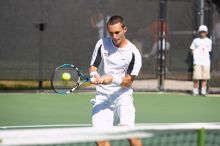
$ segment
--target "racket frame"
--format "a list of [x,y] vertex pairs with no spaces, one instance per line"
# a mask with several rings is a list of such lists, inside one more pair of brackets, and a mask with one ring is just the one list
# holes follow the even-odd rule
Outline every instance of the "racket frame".
[[[70,64],[63,64],[58,67],[56,68],[55,69],[52,74],[51,79],[51,86],[54,92],[60,94],[68,94],[75,91],[78,87],[87,82],[90,82],[90,78],[86,77],[84,74],[79,71],[78,67],[74,66],[76,65]],[[53,79],[55,75],[57,70],[61,68],[62,68],[65,67],[70,67],[76,70],[78,75],[78,78],[77,83],[73,88],[66,92],[61,92],[63,93],[56,91],[58,90],[55,90],[53,82]]]

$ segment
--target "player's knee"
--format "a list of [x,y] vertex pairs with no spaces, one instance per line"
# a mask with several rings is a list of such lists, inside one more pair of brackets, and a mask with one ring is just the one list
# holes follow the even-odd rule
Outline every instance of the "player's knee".
[[97,141],[96,144],[98,146],[110,146],[110,143],[107,141]]
[[133,139],[129,139],[129,142],[130,146],[142,146],[142,141],[140,139],[136,138],[131,138]]

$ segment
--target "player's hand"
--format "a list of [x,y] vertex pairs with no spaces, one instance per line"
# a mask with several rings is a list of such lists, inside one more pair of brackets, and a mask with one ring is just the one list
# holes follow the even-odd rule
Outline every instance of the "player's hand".
[[112,83],[113,77],[112,75],[104,75],[104,77],[103,75],[99,81],[100,81],[100,84],[108,84]]
[[91,72],[90,75],[90,82],[91,84],[95,84],[95,85],[100,83],[98,82],[102,82],[100,81],[101,79],[98,73],[96,72]]
[[99,75],[95,75],[94,77],[90,79],[91,81],[90,80],[91,84],[96,84],[94,85],[99,84],[100,84],[100,76]]

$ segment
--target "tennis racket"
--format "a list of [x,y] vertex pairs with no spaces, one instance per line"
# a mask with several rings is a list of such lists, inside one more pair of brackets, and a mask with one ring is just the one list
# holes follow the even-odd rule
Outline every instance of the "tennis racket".
[[85,75],[81,73],[77,67],[71,64],[63,64],[55,69],[52,75],[51,80],[51,86],[54,91],[55,92],[61,94],[68,94],[74,91],[80,86],[86,83],[88,83],[90,82],[90,78],[86,77]]

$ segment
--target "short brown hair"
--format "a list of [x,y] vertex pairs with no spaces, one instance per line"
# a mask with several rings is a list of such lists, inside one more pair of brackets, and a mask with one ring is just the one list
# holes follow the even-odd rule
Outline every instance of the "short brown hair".
[[107,23],[107,27],[109,25],[113,25],[119,23],[121,23],[122,27],[126,27],[124,20],[122,16],[114,15],[116,16],[111,16]]

